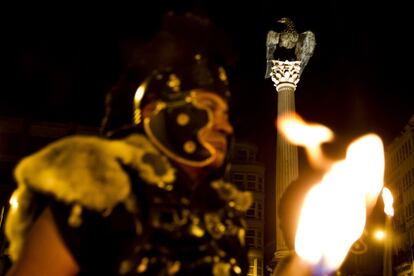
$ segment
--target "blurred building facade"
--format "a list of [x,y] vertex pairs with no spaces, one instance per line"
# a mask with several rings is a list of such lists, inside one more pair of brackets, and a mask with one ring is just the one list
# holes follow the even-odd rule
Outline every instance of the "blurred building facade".
[[393,232],[394,230],[393,240],[395,256],[394,267],[397,275],[411,275],[412,271],[414,240],[414,114],[398,137],[393,140],[391,144],[387,146],[386,151],[385,185],[390,187],[394,197],[394,204],[395,214],[393,218]]
[[265,177],[265,168],[264,164],[258,161],[258,147],[252,143],[242,142],[235,143],[231,158],[231,165],[229,175],[231,182],[239,187],[240,189],[252,192],[254,198],[254,202],[246,214],[247,227],[246,234],[246,243],[249,248],[249,276],[261,276],[265,274],[264,269],[264,223]]

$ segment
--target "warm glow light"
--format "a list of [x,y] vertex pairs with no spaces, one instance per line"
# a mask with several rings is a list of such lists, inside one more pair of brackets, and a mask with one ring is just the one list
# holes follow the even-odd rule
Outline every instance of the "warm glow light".
[[383,240],[385,237],[385,232],[382,230],[377,230],[374,234],[375,239],[379,240]]
[[134,97],[134,101],[136,102],[140,102],[142,100],[146,87],[146,85],[140,85],[137,89],[135,94]]
[[277,126],[279,130],[283,130],[281,133],[289,142],[296,145],[305,147],[309,158],[312,165],[318,168],[329,168],[330,162],[326,160],[321,151],[321,145],[332,140],[334,136],[332,131],[328,128],[320,124],[305,122],[300,116],[295,113],[286,113],[277,119]]
[[384,210],[385,214],[391,217],[394,216],[393,199],[393,197],[391,191],[386,187],[384,187],[382,192],[382,196],[384,204]]
[[374,205],[383,186],[384,157],[382,140],[376,135],[370,134],[363,136],[356,140],[348,147],[345,160],[335,162],[324,157],[320,146],[322,142],[329,141],[333,136],[328,128],[320,125],[313,125],[300,122],[294,115],[282,122],[278,122],[280,129],[288,140],[295,144],[306,147],[308,155],[316,152],[319,156],[310,156],[311,162],[323,162],[330,165],[322,180],[313,187],[306,196],[302,208],[296,233],[295,246],[296,253],[305,261],[313,265],[317,265],[327,271],[333,271],[341,265],[353,243],[360,237],[364,230],[366,219],[366,210]]
[[141,111],[141,102],[145,93],[147,85],[147,81],[146,81],[140,85],[137,89],[134,96],[134,123],[137,124],[141,123],[142,118],[140,117],[142,116]]
[[17,196],[13,195],[12,196],[9,201],[10,205],[11,205],[12,209],[17,209],[19,205],[17,200]]

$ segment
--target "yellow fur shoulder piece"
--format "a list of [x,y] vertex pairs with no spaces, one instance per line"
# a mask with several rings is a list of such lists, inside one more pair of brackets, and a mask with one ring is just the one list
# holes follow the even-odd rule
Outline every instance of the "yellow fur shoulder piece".
[[138,173],[140,177],[150,185],[154,185],[167,190],[172,189],[172,183],[175,179],[175,171],[166,158],[158,152],[144,136],[137,134],[133,134],[122,140],[109,140],[92,136],[73,136],[61,139],[51,144],[39,151],[23,159],[16,167],[14,172],[18,187],[13,193],[10,201],[11,207],[6,220],[6,234],[10,242],[9,252],[13,260],[16,260],[26,236],[33,222],[33,211],[30,207],[33,200],[33,191],[53,196],[58,200],[73,206],[72,211],[76,211],[75,218],[80,215],[81,207],[85,207],[107,215],[120,202],[127,204],[131,190],[131,184],[126,168]]
[[90,136],[74,136],[63,139],[51,144],[38,152],[22,160],[15,169],[15,177],[19,186],[27,186],[37,191],[54,195],[59,200],[69,203],[75,202],[92,209],[98,210],[110,209],[129,195],[130,189],[129,177],[123,166],[136,170],[145,181],[161,186],[174,180],[174,172],[167,159],[160,155],[148,140],[142,135],[134,134],[123,140],[111,140]]

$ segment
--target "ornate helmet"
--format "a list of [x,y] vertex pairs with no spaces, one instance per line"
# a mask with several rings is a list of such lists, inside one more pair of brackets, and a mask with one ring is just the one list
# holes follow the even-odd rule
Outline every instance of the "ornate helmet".
[[[199,133],[202,129],[211,127],[213,118],[211,110],[199,106],[194,97],[195,90],[204,90],[218,95],[228,102],[230,95],[225,68],[217,64],[221,61],[216,47],[212,47],[206,39],[214,35],[211,31],[211,23],[202,18],[189,14],[177,16],[169,14],[166,19],[164,30],[141,48],[137,53],[138,61],[128,69],[126,73],[116,86],[108,93],[106,115],[103,121],[103,131],[106,136],[113,137],[119,137],[135,132],[144,132],[157,147],[170,158],[178,162],[195,167],[204,167],[211,163],[214,158],[215,149],[207,143],[201,140]],[[154,109],[146,119],[142,121],[142,110],[149,104],[154,104]]]

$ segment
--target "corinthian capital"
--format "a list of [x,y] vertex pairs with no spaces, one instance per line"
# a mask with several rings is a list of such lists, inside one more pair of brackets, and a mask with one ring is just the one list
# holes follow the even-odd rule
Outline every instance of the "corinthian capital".
[[292,88],[295,90],[298,83],[300,79],[301,63],[300,61],[288,61],[272,60],[273,66],[272,66],[270,75],[275,87],[276,87],[277,91],[287,86]]

